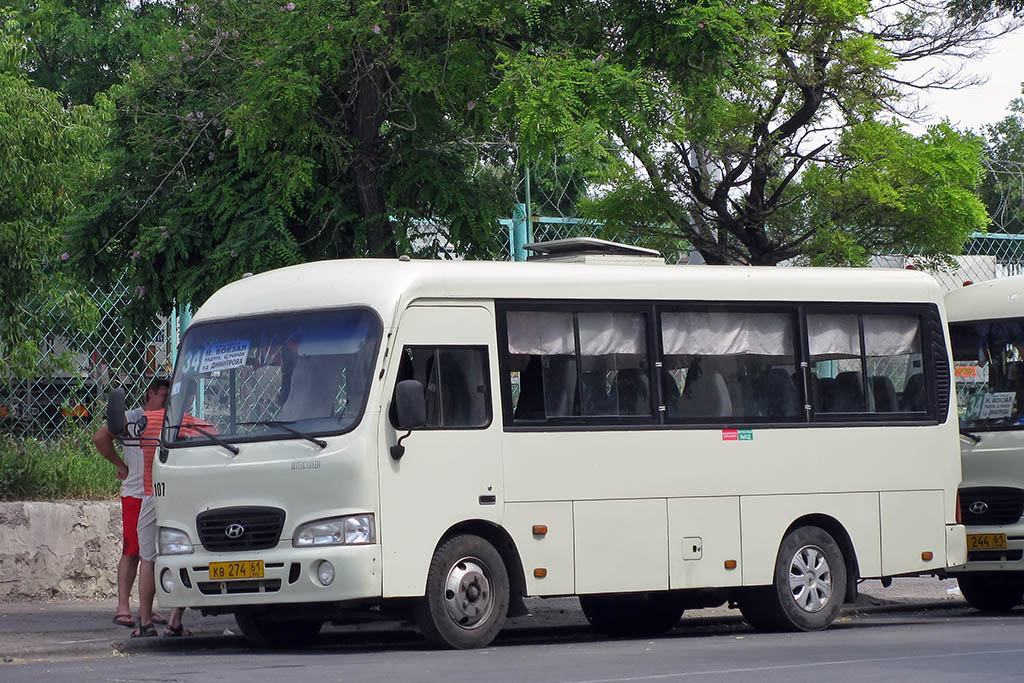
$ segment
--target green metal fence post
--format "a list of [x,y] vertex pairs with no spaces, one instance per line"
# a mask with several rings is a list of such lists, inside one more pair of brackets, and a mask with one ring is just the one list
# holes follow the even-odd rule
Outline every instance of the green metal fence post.
[[525,166],[525,208],[527,224],[527,238],[531,243],[535,240],[533,228],[533,215],[531,201],[531,188],[529,166]]
[[180,336],[179,335],[179,323],[178,308],[176,304],[172,309],[170,321],[171,345],[171,364],[172,368],[176,365],[177,361],[178,348]]
[[[201,419],[205,419],[205,379],[199,378],[198,385],[195,397],[196,416]],[[183,305],[180,310],[179,317],[180,337],[183,338],[188,327],[191,323],[192,317],[191,307],[187,305]]]
[[514,208],[512,226],[512,252],[514,261],[525,261],[527,257],[526,251],[523,247],[528,241],[529,219],[527,212],[526,205],[522,203],[517,203]]

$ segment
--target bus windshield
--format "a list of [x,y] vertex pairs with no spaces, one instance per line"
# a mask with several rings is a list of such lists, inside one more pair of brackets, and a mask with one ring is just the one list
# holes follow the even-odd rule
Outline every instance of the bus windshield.
[[962,429],[974,431],[1016,429],[1024,427],[1024,319],[1003,319],[990,321],[951,323],[950,330],[955,366],[957,394]]
[[[337,434],[354,428],[362,417],[381,331],[378,316],[366,309],[294,313],[198,324],[187,329],[170,390],[163,442],[170,445],[208,441],[213,433],[219,440],[236,441],[290,438]],[[195,418],[206,423],[201,430],[186,429]]]

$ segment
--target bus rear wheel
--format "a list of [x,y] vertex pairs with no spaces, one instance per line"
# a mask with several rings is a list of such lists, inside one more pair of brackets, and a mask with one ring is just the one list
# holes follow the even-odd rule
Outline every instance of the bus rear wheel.
[[657,635],[669,631],[678,624],[684,611],[675,598],[669,595],[640,593],[640,594],[606,595],[580,595],[579,600],[583,613],[594,628],[608,635]]
[[508,610],[510,592],[507,571],[499,553],[488,541],[473,535],[460,535],[445,541],[435,552],[428,571],[425,596],[418,601],[415,611],[416,622],[426,638],[434,645],[456,649],[467,649],[485,647],[494,639],[503,626]]
[[242,611],[234,613],[236,622],[246,638],[256,645],[263,647],[285,649],[303,649],[313,645],[323,624],[322,619],[278,619],[270,615]]
[[1008,612],[1024,601],[1024,578],[1018,575],[1010,577],[997,574],[967,574],[957,577],[958,583],[961,593],[966,601],[977,610],[984,612]]
[[792,530],[783,539],[776,559],[773,584],[767,587],[748,589],[740,599],[741,612],[748,623],[760,630],[777,631],[807,631],[820,630],[829,626],[839,614],[846,589],[847,575],[843,554],[833,537],[820,527],[806,526]]

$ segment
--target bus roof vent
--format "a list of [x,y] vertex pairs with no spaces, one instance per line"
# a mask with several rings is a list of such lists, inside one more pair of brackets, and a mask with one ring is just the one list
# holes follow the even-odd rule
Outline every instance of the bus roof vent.
[[580,263],[664,265],[664,258],[657,250],[588,237],[577,237],[572,238],[525,244],[523,248],[534,253],[528,257],[528,261],[540,261]]

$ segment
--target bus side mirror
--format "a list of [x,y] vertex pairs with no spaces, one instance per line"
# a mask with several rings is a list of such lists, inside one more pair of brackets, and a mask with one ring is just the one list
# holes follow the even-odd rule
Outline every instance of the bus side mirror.
[[395,461],[399,460],[404,456],[405,448],[401,442],[410,435],[412,430],[425,426],[426,420],[425,389],[423,385],[419,380],[401,380],[396,386],[394,399],[398,429],[406,431],[390,449],[390,455]]
[[114,436],[120,436],[125,433],[126,426],[125,403],[125,393],[123,388],[117,388],[111,391],[109,398],[106,416],[106,423],[109,430]]
[[409,431],[423,427],[426,423],[425,389],[419,380],[409,379],[398,382],[395,392],[397,427],[401,430]]

